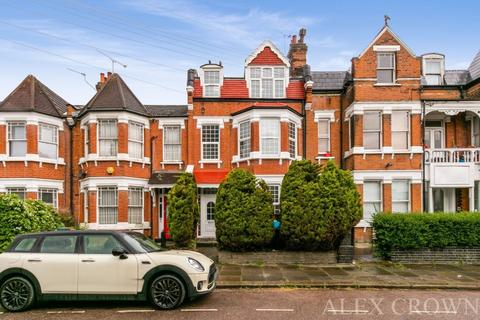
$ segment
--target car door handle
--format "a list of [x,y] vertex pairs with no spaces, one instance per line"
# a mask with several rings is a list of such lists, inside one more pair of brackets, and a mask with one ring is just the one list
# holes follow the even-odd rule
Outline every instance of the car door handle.
[[31,262],[40,262],[43,260],[39,259],[29,259],[26,261]]
[[80,261],[87,263],[95,262],[95,260],[93,259],[84,259]]

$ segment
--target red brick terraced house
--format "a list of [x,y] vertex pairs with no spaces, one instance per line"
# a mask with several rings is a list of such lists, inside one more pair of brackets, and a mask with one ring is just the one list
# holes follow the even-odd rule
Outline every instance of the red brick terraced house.
[[72,213],[79,224],[92,229],[129,229],[142,231],[157,239],[164,233],[168,238],[168,206],[166,195],[182,171],[192,172],[198,185],[201,217],[197,237],[210,239],[215,237],[214,210],[216,190],[229,171],[235,168],[244,168],[267,182],[273,195],[275,212],[279,211],[280,190],[283,177],[293,159],[307,159],[322,163],[332,158],[340,167],[351,171],[363,202],[364,216],[355,229],[354,236],[357,246],[370,242],[372,234],[370,226],[372,214],[382,211],[401,212],[480,210],[480,52],[467,70],[445,70],[445,56],[434,52],[418,56],[386,25],[365,49],[353,61],[349,71],[312,71],[307,63],[306,29],[293,37],[288,54],[283,54],[271,41],[264,41],[245,59],[244,74],[238,77],[227,76],[221,63],[208,63],[187,72],[187,105],[143,105],[118,74],[101,75],[95,96],[84,106],[72,106],[32,76],[28,76],[0,105],[0,192],[15,193],[24,198],[41,199],[66,212]]

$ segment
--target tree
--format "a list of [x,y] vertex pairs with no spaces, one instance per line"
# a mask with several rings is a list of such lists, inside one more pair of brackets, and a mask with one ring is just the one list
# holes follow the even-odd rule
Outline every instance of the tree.
[[361,218],[360,198],[350,173],[338,168],[333,161],[329,161],[323,168],[318,165],[307,160],[293,162],[283,180],[281,193],[282,235],[288,249],[317,250],[327,250],[336,247],[347,233]]
[[197,187],[192,174],[188,173],[183,173],[179,177],[174,185],[167,195],[169,220],[168,220],[171,238],[178,245],[184,247],[189,247],[193,245],[196,237],[196,227],[199,220],[199,211],[197,193]]
[[9,194],[0,195],[0,250],[6,249],[10,244],[16,235],[44,231],[49,231],[57,229],[64,226],[60,221],[60,217],[52,206],[48,205],[41,201],[37,200],[20,200],[17,195]]
[[265,248],[271,241],[273,234],[273,230],[271,224],[273,211],[272,196],[266,184],[263,180],[257,180],[253,174],[243,169],[235,169],[229,173],[227,177],[220,186],[217,192],[215,212],[216,237],[220,248],[235,251],[240,251],[255,250]]

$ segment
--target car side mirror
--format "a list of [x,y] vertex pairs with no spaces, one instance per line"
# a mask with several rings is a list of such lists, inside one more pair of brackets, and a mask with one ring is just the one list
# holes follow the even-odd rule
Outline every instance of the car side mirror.
[[120,258],[121,259],[126,259],[128,258],[126,250],[122,248],[118,247],[112,249],[112,255]]

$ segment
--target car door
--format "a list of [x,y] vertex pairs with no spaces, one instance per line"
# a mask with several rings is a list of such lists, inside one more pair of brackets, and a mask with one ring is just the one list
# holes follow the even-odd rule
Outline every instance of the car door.
[[81,252],[78,257],[79,264],[78,281],[78,294],[137,294],[138,266],[135,254],[127,254],[125,258],[112,255],[113,248],[126,248],[113,234],[83,234],[81,242]]
[[35,252],[27,252],[23,254],[24,256],[23,268],[33,274],[38,281],[41,287],[42,293],[54,293],[77,294],[78,260],[78,255],[76,252],[78,236],[74,234],[59,234],[57,235],[47,235],[42,238]]

